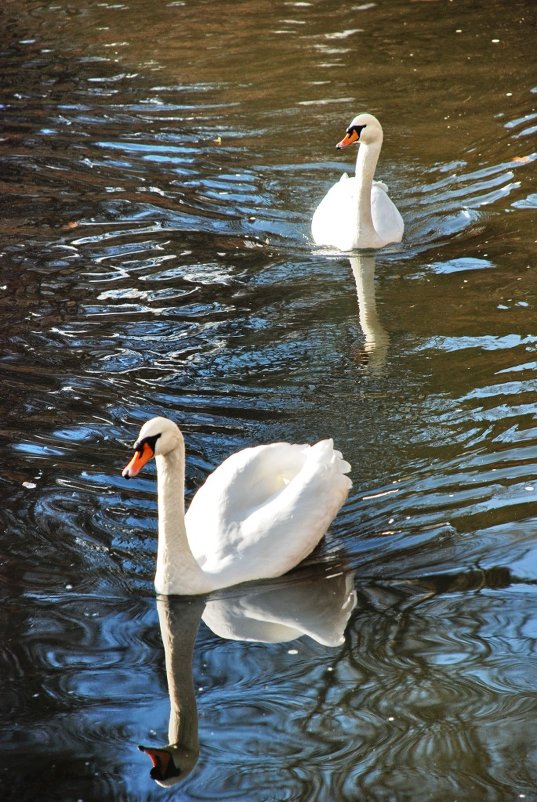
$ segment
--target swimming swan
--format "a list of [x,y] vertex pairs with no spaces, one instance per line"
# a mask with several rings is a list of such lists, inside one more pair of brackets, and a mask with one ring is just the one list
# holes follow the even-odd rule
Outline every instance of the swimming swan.
[[299,563],[314,549],[347,497],[352,481],[345,475],[351,467],[334,448],[332,439],[324,440],[312,446],[277,443],[244,449],[227,458],[209,477],[195,495],[186,514],[184,510],[184,483],[185,453],[183,436],[175,423],[165,417],[156,417],[144,424],[134,447],[135,454],[121,475],[132,479],[153,456],[156,460],[158,484],[158,543],[155,587],[158,594],[195,595],[252,580],[281,576]]
[[360,248],[380,248],[390,243],[401,242],[404,230],[404,222],[397,208],[388,196],[388,189],[386,185],[373,179],[383,140],[383,132],[379,121],[371,114],[361,113],[352,120],[343,139],[336,145],[338,150],[354,143],[359,143],[355,178],[344,174],[339,181],[331,187],[314,212],[311,229],[314,242],[320,246],[330,246],[342,251],[349,251]]

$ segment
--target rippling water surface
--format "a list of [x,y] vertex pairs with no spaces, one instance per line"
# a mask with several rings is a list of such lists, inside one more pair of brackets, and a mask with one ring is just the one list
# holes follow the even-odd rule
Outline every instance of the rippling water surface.
[[[262,2],[5,0],[0,10],[2,79],[0,296],[3,528],[0,544],[3,605],[0,675],[3,692],[1,780],[3,800],[365,800],[537,800],[536,446],[535,135],[535,5],[532,0],[457,2]],[[331,436],[353,466],[351,496],[305,572],[257,590],[238,590],[163,613],[153,596],[156,513],[154,474],[127,485],[120,475],[141,422],[155,414],[172,415],[186,433],[188,496],[223,458],[240,447],[283,438],[298,442]],[[352,167],[350,155],[333,150],[352,117],[362,109],[378,114],[386,132],[379,168],[407,222],[403,245],[349,258],[316,251],[308,237],[312,211],[333,180]],[[168,790],[155,785],[138,744],[166,744],[181,704],[194,755],[181,783]]]

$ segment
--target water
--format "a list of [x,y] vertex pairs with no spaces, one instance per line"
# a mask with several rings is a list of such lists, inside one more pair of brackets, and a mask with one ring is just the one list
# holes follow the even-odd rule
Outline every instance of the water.
[[[4,534],[2,538],[2,799],[87,800],[495,800],[537,799],[535,729],[537,677],[535,599],[536,561],[535,288],[535,108],[534,3],[471,3],[193,2],[48,3],[9,0],[2,5],[2,239],[0,269]],[[153,414],[169,414],[183,427],[188,448],[187,495],[228,453],[250,444],[283,438],[299,442],[331,435],[352,465],[352,494],[305,572],[265,588],[263,599],[234,590],[193,607],[181,601],[167,646],[180,642],[178,691],[200,750],[183,782],[166,791],[149,779],[150,760],[136,746],[167,744],[170,707],[163,644],[152,586],[155,552],[155,487],[152,472],[128,486],[119,476],[141,423]],[[405,243],[370,256],[338,257],[313,250],[308,237],[312,210],[352,158],[333,149],[351,118],[362,109],[378,114],[386,133],[379,169],[406,221]],[[343,644],[307,636],[283,640],[332,610],[323,603],[330,581],[346,594]],[[273,602],[289,594],[290,619],[282,624]],[[236,640],[214,625],[232,610]],[[270,628],[243,618],[260,604]]]

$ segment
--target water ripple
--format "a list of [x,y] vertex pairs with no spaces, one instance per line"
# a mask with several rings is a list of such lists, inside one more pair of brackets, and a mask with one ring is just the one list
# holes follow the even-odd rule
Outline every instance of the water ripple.
[[[44,4],[28,0],[0,8],[4,35],[0,156],[5,207],[0,254],[0,324],[2,376],[3,515],[0,574],[5,610],[0,661],[5,713],[0,721],[9,798],[115,799],[345,800],[531,799],[537,786],[534,753],[537,551],[535,547],[535,339],[529,324],[535,301],[531,273],[535,111],[529,12],[496,3],[488,21],[479,9],[467,9],[457,22],[423,3],[251,4],[164,3]],[[137,742],[166,742],[169,707],[162,647],[152,593],[157,515],[153,470],[127,488],[120,474],[140,424],[152,414],[169,414],[183,426],[187,446],[187,498],[219,462],[237,448],[278,439],[309,441],[331,435],[353,465],[351,498],[309,563],[353,570],[357,601],[342,647],[325,647],[307,638],[279,644],[225,641],[201,624],[192,668],[200,723],[200,762],[179,789],[155,789]],[[353,165],[349,150],[334,158],[334,145],[354,113],[366,107],[380,116],[386,134],[378,171],[406,218],[403,245],[377,253],[370,271],[369,330],[359,266],[313,250],[309,230],[312,211],[330,184]]]

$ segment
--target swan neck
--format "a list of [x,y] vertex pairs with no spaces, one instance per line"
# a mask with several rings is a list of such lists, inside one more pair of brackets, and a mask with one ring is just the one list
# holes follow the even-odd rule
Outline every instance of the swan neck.
[[156,455],[158,486],[158,543],[155,585],[157,593],[168,595],[174,594],[181,595],[203,593],[208,590],[206,578],[193,556],[188,541],[185,524],[184,493],[184,473],[185,467],[184,444],[182,441],[177,447],[165,455]]
[[381,148],[382,140],[371,143],[363,143],[359,145],[356,163],[357,201],[357,221],[358,241],[368,236],[376,235],[373,223],[371,205],[371,199],[373,180]]

